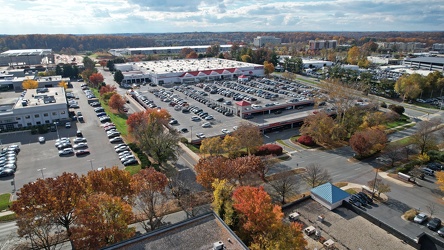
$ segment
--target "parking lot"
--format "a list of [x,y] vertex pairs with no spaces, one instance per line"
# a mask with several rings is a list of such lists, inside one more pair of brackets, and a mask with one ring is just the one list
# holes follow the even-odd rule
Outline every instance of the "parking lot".
[[[88,103],[87,98],[80,88],[80,83],[74,82],[74,88],[70,90],[79,97],[78,102],[80,108],[72,109],[76,111],[81,111],[85,121],[82,123],[75,121],[71,121],[71,128],[65,128],[64,123],[57,126],[57,132],[50,132],[40,135],[38,134],[32,135],[30,131],[24,131],[0,134],[3,146],[14,144],[19,144],[21,150],[17,158],[17,171],[15,174],[16,188],[18,189],[25,184],[43,176],[46,178],[56,176],[64,172],[74,172],[80,174],[85,174],[93,168],[117,166],[123,167],[114,149],[115,144],[111,144],[96,114],[93,109]],[[55,143],[58,137],[69,137],[71,140],[76,137],[76,130],[81,130],[83,135],[87,139],[88,150],[92,153],[88,155],[78,156],[73,155],[59,156]],[[0,189],[4,192],[12,191],[12,186],[10,181],[13,177],[0,178]],[[39,143],[38,138],[43,135],[47,141],[44,143]]]
[[[161,107],[167,109],[174,120],[169,124],[183,133],[185,138],[195,140],[225,134],[233,132],[242,121],[249,121],[262,128],[284,121],[302,119],[313,112],[313,99],[322,96],[318,90],[295,82],[289,83],[266,80],[254,80],[244,83],[237,83],[233,81],[218,81],[210,83],[185,84],[167,88],[156,86],[141,86],[138,90],[131,92],[132,96],[147,108]],[[243,119],[237,116],[240,108],[235,104],[240,101],[246,101],[252,104],[245,109],[244,113],[249,113]]]

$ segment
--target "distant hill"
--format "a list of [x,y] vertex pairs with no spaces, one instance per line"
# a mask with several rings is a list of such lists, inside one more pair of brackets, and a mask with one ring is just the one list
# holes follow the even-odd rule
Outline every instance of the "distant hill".
[[25,35],[0,35],[0,50],[3,51],[11,49],[27,49],[38,48],[43,49],[48,48],[58,52],[66,50],[73,52],[78,51],[88,51],[107,50],[111,48],[142,47],[165,46],[172,46],[205,45],[217,43],[222,44],[226,44],[237,42],[251,43],[256,36],[275,36],[281,38],[283,43],[305,43],[309,40],[320,39],[333,39],[338,40],[339,44],[361,45],[369,41],[377,41],[424,42],[429,46],[435,43],[444,43],[444,32],[349,32],[339,31],[337,32],[199,32],[177,33],[141,33],[133,34],[129,33],[117,34],[79,35],[60,34],[56,35],[39,34]]

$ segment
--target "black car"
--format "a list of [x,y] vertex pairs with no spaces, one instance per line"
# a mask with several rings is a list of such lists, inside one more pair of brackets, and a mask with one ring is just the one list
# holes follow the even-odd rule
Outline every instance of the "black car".
[[366,206],[368,202],[364,199],[358,195],[356,194],[351,196],[355,198],[358,200],[359,200],[360,203],[364,206]]
[[373,200],[366,194],[362,192],[358,192],[360,193],[357,193],[357,195],[366,200],[367,203],[372,204],[373,202]]
[[182,128],[181,131],[183,133],[187,133],[188,131],[188,129],[186,128]]
[[135,159],[131,159],[129,160],[128,160],[124,162],[123,163],[124,166],[126,166],[138,164],[138,161]]
[[4,168],[4,169],[0,171],[0,177],[4,177],[14,175],[15,171],[12,169],[8,168]]
[[439,171],[443,169],[443,167],[440,163],[436,162],[431,162],[433,163],[428,163],[427,166],[427,168],[431,169],[435,171]]
[[427,223],[427,227],[432,230],[434,231],[438,230],[441,226],[441,220],[438,218],[434,218],[432,219]]

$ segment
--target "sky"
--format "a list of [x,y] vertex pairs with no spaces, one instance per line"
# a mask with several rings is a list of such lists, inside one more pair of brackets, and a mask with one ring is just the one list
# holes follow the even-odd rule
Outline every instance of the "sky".
[[288,0],[167,0],[0,0],[0,34],[99,34],[122,33],[158,33],[191,32],[279,31],[444,31],[444,0]]

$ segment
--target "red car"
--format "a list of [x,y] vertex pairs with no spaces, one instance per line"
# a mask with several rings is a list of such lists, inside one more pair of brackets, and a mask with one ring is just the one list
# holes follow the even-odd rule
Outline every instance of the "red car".
[[90,151],[88,150],[79,150],[75,152],[75,155],[78,156],[90,154]]

